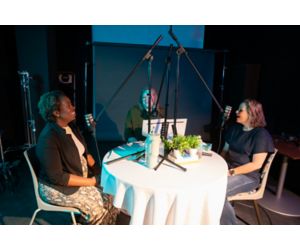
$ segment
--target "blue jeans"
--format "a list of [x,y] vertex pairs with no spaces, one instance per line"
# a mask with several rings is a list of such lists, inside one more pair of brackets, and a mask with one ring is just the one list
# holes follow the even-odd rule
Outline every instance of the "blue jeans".
[[248,192],[257,188],[259,184],[259,180],[253,178],[246,175],[236,175],[234,176],[229,176],[228,179],[226,198],[221,217],[220,224],[223,225],[235,225],[237,224],[237,220],[235,214],[234,208],[233,207],[227,199],[228,196],[230,196],[243,192]]

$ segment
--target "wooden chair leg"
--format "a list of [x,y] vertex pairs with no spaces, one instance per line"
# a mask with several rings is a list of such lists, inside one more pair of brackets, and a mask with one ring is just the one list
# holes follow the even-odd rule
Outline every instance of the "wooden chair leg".
[[259,210],[259,206],[256,201],[257,200],[253,200],[254,205],[255,209],[258,222],[259,225],[263,224],[262,223],[261,215]]

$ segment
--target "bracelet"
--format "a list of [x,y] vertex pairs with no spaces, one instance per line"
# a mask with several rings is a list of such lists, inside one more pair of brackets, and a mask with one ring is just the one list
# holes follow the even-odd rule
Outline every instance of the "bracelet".
[[230,169],[229,172],[230,176],[235,176],[235,169]]

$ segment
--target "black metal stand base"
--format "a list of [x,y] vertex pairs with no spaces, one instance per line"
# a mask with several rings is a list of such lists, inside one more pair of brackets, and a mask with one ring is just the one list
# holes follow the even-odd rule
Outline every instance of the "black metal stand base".
[[166,161],[174,165],[178,168],[182,170],[182,171],[186,171],[187,169],[183,167],[171,160],[167,158],[167,156],[160,155],[158,156],[162,158],[160,162],[158,164],[154,169],[155,170],[157,170],[164,161]]

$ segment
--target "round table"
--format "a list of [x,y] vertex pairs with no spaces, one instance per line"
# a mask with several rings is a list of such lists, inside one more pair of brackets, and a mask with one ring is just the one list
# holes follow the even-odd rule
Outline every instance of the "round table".
[[103,160],[101,183],[105,192],[114,195],[114,204],[116,207],[126,209],[131,216],[130,224],[156,224],[160,225],[165,224],[219,224],[225,198],[227,182],[227,165],[223,158],[216,153],[211,151],[211,156],[202,156],[199,161],[182,165],[188,170],[184,172],[169,162],[164,162],[156,171],[146,167],[143,160],[135,161],[135,156],[124,158],[112,163],[107,163],[111,160],[137,152],[143,149],[143,143],[139,142],[120,146],[107,153]]

